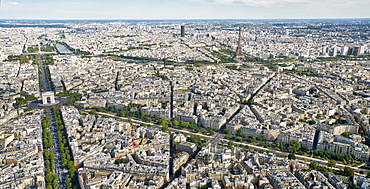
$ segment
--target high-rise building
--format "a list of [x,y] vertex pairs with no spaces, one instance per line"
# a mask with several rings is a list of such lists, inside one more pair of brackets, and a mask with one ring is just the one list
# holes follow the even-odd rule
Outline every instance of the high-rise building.
[[366,46],[360,46],[360,53],[361,55],[365,53]]
[[358,47],[354,46],[356,47],[349,47],[349,49],[347,55],[350,55],[359,56],[364,54],[365,50],[366,47],[364,46],[356,46]]
[[359,47],[354,47],[353,55],[356,56],[362,55],[361,54],[361,48]]
[[329,56],[335,56],[333,57],[337,56],[337,47],[332,47],[334,48],[331,48],[329,52]]
[[341,49],[341,55],[343,56],[348,55],[349,48],[347,47],[349,46],[343,46]]
[[181,37],[185,37],[185,26],[182,25],[181,28]]
[[324,56],[329,56],[328,53],[328,47],[326,46],[322,46],[321,55]]
[[238,60],[243,59],[241,60],[246,60],[246,59],[242,51],[241,42],[241,27],[239,27],[239,34],[237,48],[235,54],[233,58],[234,60]]
[[349,47],[347,55],[354,55],[354,47]]

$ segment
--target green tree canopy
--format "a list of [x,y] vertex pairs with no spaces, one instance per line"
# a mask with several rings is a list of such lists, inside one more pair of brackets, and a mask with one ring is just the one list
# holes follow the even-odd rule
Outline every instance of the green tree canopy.
[[336,163],[337,162],[333,160],[329,160],[328,163],[328,167],[335,167]]
[[293,160],[297,159],[296,158],[296,157],[294,153],[290,153],[288,156],[288,159]]
[[354,169],[351,168],[346,166],[345,168],[344,166],[344,174],[349,177],[355,176],[354,175]]
[[315,170],[317,170],[318,166],[316,162],[311,162],[309,165],[310,169]]

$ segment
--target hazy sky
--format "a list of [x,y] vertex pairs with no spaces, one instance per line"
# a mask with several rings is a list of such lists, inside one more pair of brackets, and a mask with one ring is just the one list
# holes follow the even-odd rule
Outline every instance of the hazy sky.
[[0,15],[0,19],[262,19],[285,18],[289,19],[300,18],[370,18],[370,0],[1,0]]

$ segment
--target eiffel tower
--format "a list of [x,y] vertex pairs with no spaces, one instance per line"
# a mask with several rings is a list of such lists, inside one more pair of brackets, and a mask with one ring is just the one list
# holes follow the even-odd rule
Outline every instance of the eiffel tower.
[[246,60],[244,55],[242,51],[241,42],[241,27],[239,27],[239,35],[237,48],[235,54],[233,58],[235,60]]

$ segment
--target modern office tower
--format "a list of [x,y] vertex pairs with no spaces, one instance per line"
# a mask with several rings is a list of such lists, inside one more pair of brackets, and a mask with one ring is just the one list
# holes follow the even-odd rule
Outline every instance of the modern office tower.
[[326,46],[322,46],[322,50],[321,55],[324,56],[329,56],[328,51],[328,47]]
[[245,60],[245,57],[242,51],[241,42],[241,27],[239,27],[239,32],[238,43],[237,48],[235,54],[233,58],[235,60],[241,60],[239,59]]
[[341,55],[343,56],[348,55],[349,48],[347,47],[349,46],[343,46],[341,49]]
[[347,55],[354,55],[354,47],[349,47]]
[[181,37],[185,37],[185,26],[182,25],[181,28]]
[[360,53],[361,49],[360,47],[354,47],[353,55],[356,56],[357,56],[361,55],[361,51]]
[[360,46],[360,53],[361,55],[365,53],[366,47],[367,46]]
[[333,57],[337,56],[337,47],[332,47],[334,48],[331,48],[329,52],[329,56],[333,56]]

